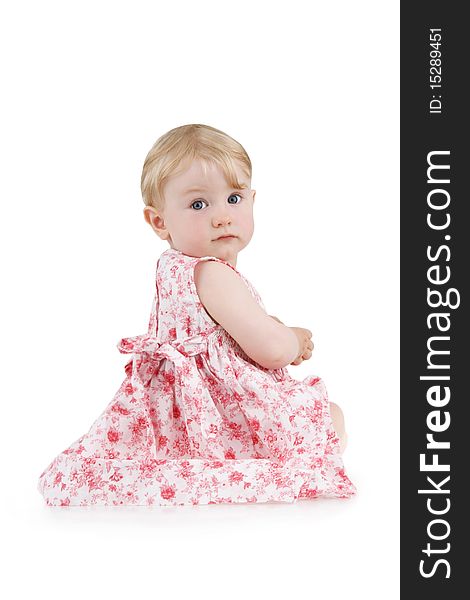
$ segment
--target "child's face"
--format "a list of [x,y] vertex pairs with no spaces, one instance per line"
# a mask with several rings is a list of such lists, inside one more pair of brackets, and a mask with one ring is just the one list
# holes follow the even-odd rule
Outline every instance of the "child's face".
[[[207,174],[204,174],[201,160],[195,160],[188,165],[185,170],[170,177],[164,187],[165,205],[161,213],[147,206],[146,219],[161,238],[167,240],[171,247],[191,256],[215,256],[235,265],[238,252],[250,242],[254,230],[253,209],[255,190],[251,190],[251,181],[243,172],[238,162],[235,169],[239,181],[247,186],[244,190],[230,188],[222,170],[218,165],[207,164]],[[235,236],[224,239],[217,239],[224,235]]]

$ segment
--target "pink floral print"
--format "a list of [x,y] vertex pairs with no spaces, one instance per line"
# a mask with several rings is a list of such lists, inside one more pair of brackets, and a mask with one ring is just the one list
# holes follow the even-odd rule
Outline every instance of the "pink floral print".
[[286,368],[269,370],[254,362],[228,333],[210,317],[199,300],[193,277],[195,264],[203,260],[215,260],[225,263],[237,272],[261,307],[265,310],[261,298],[250,282],[230,264],[215,257],[192,257],[168,248],[158,259],[156,273],[156,288],[147,334],[121,339],[117,346],[120,352],[131,356],[124,367],[126,376],[114,397],[88,431],[55,458],[39,476],[38,489],[49,506],[128,505],[177,505],[223,503],[295,502],[299,498],[332,497],[347,498],[355,494],[355,487],[345,473],[337,436],[333,428],[325,386],[319,377],[309,376],[302,381],[292,378]]

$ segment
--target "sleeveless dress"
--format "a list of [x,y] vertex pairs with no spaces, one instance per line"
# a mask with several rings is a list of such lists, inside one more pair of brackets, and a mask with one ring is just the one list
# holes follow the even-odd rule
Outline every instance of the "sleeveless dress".
[[156,288],[147,334],[121,339],[117,346],[121,353],[129,354],[130,358],[124,368],[126,376],[114,397],[88,431],[55,458],[39,477],[38,488],[48,506],[129,505],[190,505],[218,503],[294,502],[299,498],[333,497],[347,498],[355,494],[355,487],[345,473],[337,436],[333,427],[325,386],[319,377],[309,376],[302,381],[292,378],[286,368],[269,370],[254,362],[225,330],[211,318],[200,301],[193,278],[195,265],[200,261],[215,260],[224,263],[237,272],[264,311],[261,298],[250,282],[229,263],[212,256],[192,257],[170,248],[157,259]]

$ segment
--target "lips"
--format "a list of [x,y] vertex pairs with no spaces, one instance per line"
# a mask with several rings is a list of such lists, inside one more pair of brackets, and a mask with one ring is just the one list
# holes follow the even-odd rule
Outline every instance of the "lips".
[[234,238],[237,236],[231,235],[224,235],[219,237],[215,240],[217,241],[218,240],[225,239]]

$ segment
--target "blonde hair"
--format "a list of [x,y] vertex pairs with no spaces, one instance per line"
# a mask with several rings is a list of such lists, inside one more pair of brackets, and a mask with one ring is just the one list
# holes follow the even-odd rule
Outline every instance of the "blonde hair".
[[229,184],[236,189],[241,189],[247,186],[238,181],[233,161],[238,161],[246,175],[251,179],[252,175],[252,166],[250,158],[241,144],[223,132],[210,126],[201,124],[188,124],[173,129],[164,134],[157,140],[148,153],[144,163],[141,179],[141,190],[144,203],[155,208],[162,209],[164,205],[163,187],[170,176],[178,172],[179,168],[185,165],[187,160],[201,159],[205,168],[207,163],[220,165]]

